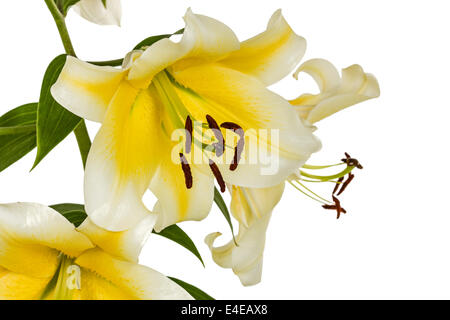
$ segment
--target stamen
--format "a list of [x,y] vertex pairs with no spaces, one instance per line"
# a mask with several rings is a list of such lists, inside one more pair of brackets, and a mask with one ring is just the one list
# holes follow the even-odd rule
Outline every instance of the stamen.
[[230,166],[230,171],[235,171],[237,168],[243,151],[245,146],[245,135],[244,131],[241,126],[231,122],[225,122],[221,124],[221,127],[225,129],[231,130],[240,136],[239,140],[235,148],[235,150],[233,160]]
[[[337,206],[335,205],[330,205],[326,204],[322,206],[324,209],[331,210],[336,210],[337,208]],[[343,208],[341,208],[341,212],[345,214],[348,212]]]
[[185,151],[188,155],[191,151],[192,144],[193,128],[193,124],[191,119],[190,116],[187,116],[185,124],[186,135],[185,146]]
[[345,209],[342,208],[339,200],[334,196],[332,196],[334,202],[335,202],[337,214],[337,219],[341,218],[340,217],[341,212],[345,214],[346,213]]
[[221,173],[217,165],[211,160],[209,160],[209,165],[220,187],[221,192],[224,193],[226,190],[226,186]]
[[[338,180],[332,193],[334,195],[337,191],[339,187],[342,183],[342,182],[344,179],[344,177],[340,177]],[[339,192],[338,196],[340,194]]]
[[359,162],[357,159],[353,158],[346,152],[345,153],[345,159],[341,159],[341,161],[347,164],[347,165],[351,167],[355,167],[359,169],[363,169],[363,167]]
[[344,182],[341,189],[337,195],[338,195],[338,196],[342,194],[353,179],[354,179],[355,175],[351,173],[349,173],[348,179]]
[[218,157],[222,156],[225,150],[225,143],[224,138],[220,129],[216,121],[210,115],[206,115],[206,118],[209,126],[212,130],[218,142],[213,144],[215,148],[216,156]]
[[185,182],[186,186],[187,189],[191,189],[193,185],[193,180],[190,166],[185,156],[181,153],[179,155],[180,157],[182,168],[185,178]]

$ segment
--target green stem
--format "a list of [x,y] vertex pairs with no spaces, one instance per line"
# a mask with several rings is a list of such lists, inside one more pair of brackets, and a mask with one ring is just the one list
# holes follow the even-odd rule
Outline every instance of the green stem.
[[100,61],[92,61],[88,63],[93,64],[99,66],[111,66],[115,67],[117,66],[121,66],[123,62],[123,59],[114,59],[116,60]]
[[86,125],[84,120],[81,120],[78,126],[75,128],[74,132],[76,137],[84,168],[85,168],[89,151],[91,147],[91,142],[87,129]]
[[63,45],[65,49],[66,53],[72,56],[76,56],[65,22],[65,18],[64,17],[53,0],[44,0],[47,6],[53,17],[59,32]]
[[[64,17],[53,0],[44,0],[54,19],[64,47],[66,54],[76,57],[76,54],[71,41],[67,28]],[[85,167],[88,154],[91,146],[91,142],[86,126],[85,121],[81,120],[79,125],[75,128],[74,132],[76,137],[79,149],[83,163],[84,168]]]

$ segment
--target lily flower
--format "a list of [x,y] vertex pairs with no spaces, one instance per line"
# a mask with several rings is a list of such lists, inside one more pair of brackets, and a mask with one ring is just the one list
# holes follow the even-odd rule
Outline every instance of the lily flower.
[[[43,205],[31,203],[0,204],[0,299],[9,299],[32,300],[37,299],[86,300],[109,299],[193,299],[187,292],[165,276],[154,270],[123,259],[122,254],[135,261],[140,249],[139,245],[147,234],[141,231],[148,228],[145,226],[122,233],[109,233],[109,241],[118,246],[106,244],[106,234],[94,226],[86,225],[78,230],[67,220],[56,211]],[[102,246],[112,250],[108,252],[102,249]]]
[[[212,233],[204,239],[210,249],[214,261],[223,268],[230,268],[239,277],[242,284],[246,286],[254,285],[260,282],[261,278],[266,233],[272,210],[279,201],[284,189],[284,183],[279,186],[267,189],[240,188],[235,186],[230,187],[231,199],[231,212],[239,223],[239,232],[236,238],[237,245],[233,240],[221,247],[214,247],[214,241],[221,233]],[[342,70],[342,78],[334,66],[329,62],[323,59],[312,59],[302,64],[293,75],[297,80],[300,72],[304,72],[312,76],[317,83],[321,93],[316,95],[303,94],[298,98],[290,102],[296,110],[300,119],[313,131],[313,124],[333,114],[350,106],[380,96],[380,90],[377,80],[373,75],[365,73],[359,65],[353,65]],[[303,184],[305,178],[316,180],[313,182],[332,181],[337,183],[333,195],[333,203],[323,202],[323,208],[337,210],[339,216],[341,212],[345,213],[345,209],[341,208],[339,201],[334,195],[338,187],[343,185],[338,195],[343,192],[354,176],[351,172],[354,168],[363,169],[357,161],[346,154],[347,159],[343,159],[343,164],[347,164],[347,168],[338,174],[331,176],[325,176],[309,175],[301,170],[287,179],[287,182],[303,193],[310,192],[314,198],[320,202],[327,200],[314,193]],[[304,166],[309,169],[326,169],[336,165],[318,167]],[[343,182],[344,178],[349,173],[349,179]]]
[[87,20],[96,24],[103,25],[115,25],[120,26],[121,16],[122,12],[121,5],[121,0],[108,0],[104,1],[100,0],[81,0],[73,6],[74,10],[82,17]]
[[[97,66],[69,57],[51,92],[56,101],[75,114],[89,120],[101,122],[102,126],[95,139],[88,157],[85,175],[85,195],[86,211],[94,224],[109,231],[122,231],[131,228],[148,215],[157,214],[155,230],[159,231],[172,224],[188,220],[202,220],[209,212],[214,198],[214,178],[224,190],[226,183],[247,188],[264,188],[278,185],[305,163],[312,153],[319,150],[320,143],[297,116],[290,103],[266,88],[288,74],[300,62],[305,50],[305,40],[293,32],[279,11],[272,16],[266,31],[251,39],[240,43],[234,33],[220,21],[188,11],[184,18],[186,24],[184,34],[179,42],[163,39],[144,50],[132,51],[126,58],[121,69]],[[152,212],[143,204],[142,197],[149,187],[158,200]],[[184,143],[171,137],[178,129],[187,132]],[[251,161],[251,150],[257,150],[266,161]],[[275,164],[276,170],[268,174],[261,174],[268,163]],[[197,138],[200,133],[212,141],[208,147]],[[276,130],[274,137],[260,133]],[[228,135],[237,137],[234,142],[223,138]],[[200,153],[201,162],[193,160]]]

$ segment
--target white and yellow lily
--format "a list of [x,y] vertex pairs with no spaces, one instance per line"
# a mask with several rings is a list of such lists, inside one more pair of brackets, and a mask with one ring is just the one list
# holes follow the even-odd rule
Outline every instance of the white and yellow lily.
[[148,221],[142,221],[143,225],[122,233],[109,233],[94,226],[88,221],[77,230],[72,224],[56,211],[43,205],[30,203],[0,204],[0,299],[18,299],[22,300],[37,299],[91,300],[104,299],[193,299],[187,292],[165,276],[154,270],[136,263],[141,245],[148,232]]
[[[126,56],[122,69],[96,66],[69,56],[58,80],[52,88],[52,95],[62,106],[85,119],[101,122],[102,126],[94,141],[87,162],[85,177],[85,200],[87,213],[95,224],[109,231],[121,231],[131,228],[152,212],[141,201],[148,187],[156,196],[158,201],[152,213],[157,214],[156,231],[181,221],[203,219],[209,212],[213,201],[214,177],[222,182],[242,187],[261,188],[276,186],[302,166],[312,153],[320,150],[320,143],[313,135],[309,127],[300,120],[289,102],[266,88],[290,73],[303,57],[306,45],[305,40],[293,32],[279,11],[272,16],[266,31],[251,39],[240,43],[234,33],[220,21],[188,11],[184,17],[186,24],[182,39],[176,43],[169,39],[160,40],[145,50],[135,51]],[[171,132],[186,128],[188,116],[193,121],[207,122],[207,118],[222,126],[222,134],[227,135],[226,123],[236,125],[245,131],[245,148],[240,165],[232,170],[229,162],[221,161],[217,153],[195,143],[190,155],[199,153],[214,163],[192,163],[188,157],[186,148],[178,150],[179,142],[171,139]],[[266,159],[277,163],[278,171],[269,175],[260,174],[266,163],[247,161],[247,150],[275,150],[264,155]],[[278,129],[279,141],[259,134],[260,130]],[[181,152],[186,156],[186,166],[173,161]],[[238,142],[226,148],[232,153]],[[208,131],[201,125],[201,132]]]
[[[205,240],[211,251],[213,259],[220,267],[232,269],[243,285],[254,285],[260,282],[262,273],[263,255],[267,228],[273,209],[280,199],[284,189],[284,182],[276,187],[261,189],[243,188],[234,186],[230,188],[231,197],[231,212],[239,223],[239,232],[236,238],[237,246],[233,240],[224,246],[214,248],[214,241],[221,233],[213,233],[207,236]],[[359,65],[353,65],[342,70],[342,78],[334,66],[328,61],[321,59],[312,59],[302,64],[293,75],[297,79],[301,71],[313,76],[321,92],[317,95],[303,94],[297,99],[290,101],[305,124],[314,130],[313,124],[333,114],[350,106],[380,96],[380,90],[377,80],[373,75],[365,73]],[[292,183],[298,179],[299,175],[294,175],[287,180]]]
[[100,0],[79,0],[73,7],[76,12],[82,17],[87,20],[96,24],[103,25],[115,25],[120,26],[122,10],[121,5],[121,0],[108,0],[104,1]]

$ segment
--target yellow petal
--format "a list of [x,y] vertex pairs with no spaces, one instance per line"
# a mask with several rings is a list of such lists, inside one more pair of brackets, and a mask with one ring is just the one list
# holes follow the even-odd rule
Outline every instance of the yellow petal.
[[200,62],[220,59],[230,52],[239,49],[239,42],[232,30],[222,23],[214,19],[202,15],[194,14],[189,8],[184,18],[186,24],[184,33],[180,42],[175,43],[168,39],[163,39],[152,45],[135,61],[130,70],[128,79],[132,81],[134,85],[143,88],[148,86],[155,75],[161,71],[177,62],[181,63],[175,68],[179,69]]
[[81,287],[79,290],[75,290],[73,296],[73,300],[132,300],[137,299],[130,295],[125,291],[115,285],[109,281],[99,276],[95,273],[83,268],[81,271],[81,277],[80,281]]
[[306,62],[298,69],[294,76],[298,76],[299,72],[305,72],[311,75],[317,83],[321,92],[317,95],[305,94],[294,100],[290,101],[297,109],[299,116],[312,124],[348,107],[367,100],[380,96],[380,89],[377,80],[373,75],[365,73],[359,65],[354,65],[342,70],[342,78],[340,78],[336,70],[329,61],[321,59],[314,59]]
[[9,271],[5,269],[0,270],[0,300],[35,300],[40,298],[45,288],[50,280],[50,278],[37,278]]
[[136,264],[119,260],[114,258],[98,249],[92,249],[83,254],[75,261],[78,265],[95,273],[108,281],[121,290],[128,296],[135,298],[133,299],[154,300],[166,299],[175,300],[192,299],[192,297],[183,289],[165,276],[150,268]]
[[282,79],[292,71],[302,59],[306,49],[306,42],[304,38],[295,34],[282,15],[281,10],[277,10],[273,15],[268,24],[266,31],[260,34],[255,37],[241,43],[241,48],[222,61],[226,66],[257,77],[268,86]]
[[232,241],[221,247],[213,247],[215,239],[221,235],[220,233],[213,233],[207,236],[205,240],[211,251],[213,259],[218,265],[224,268],[231,268],[235,274],[239,277],[242,284],[246,286],[254,285],[260,282],[262,273],[263,257],[267,229],[273,209],[280,200],[284,190],[284,183],[271,188],[253,189],[233,187],[231,209],[234,217],[238,219],[239,223],[239,232],[236,238],[238,246]]
[[96,225],[109,231],[123,231],[133,227],[150,213],[143,203],[142,198],[159,163],[158,152],[161,143],[160,134],[161,130],[160,109],[148,89],[139,90],[132,87],[127,82],[123,82],[112,100],[102,126],[94,141],[88,157],[85,176],[85,196],[86,210],[90,218]]
[[110,254],[132,262],[137,262],[140,252],[148,237],[151,233],[156,219],[156,215],[150,215],[144,219],[131,229],[120,232],[111,232],[97,226],[88,218],[79,226],[77,230],[89,237],[92,242],[99,247]]
[[68,56],[65,64],[57,81],[51,88],[51,92],[54,99],[64,107],[73,113],[83,118],[94,121],[101,122],[103,119],[107,108],[120,83],[124,76],[124,71],[110,67],[102,67],[93,65],[70,56]]
[[14,272],[25,274],[31,276],[43,278],[49,277],[53,275],[57,267],[58,258],[60,251],[70,256],[77,256],[82,252],[93,247],[88,238],[75,230],[74,226],[56,211],[43,205],[30,203],[16,203],[14,204],[4,204],[0,205],[0,266]]
[[[295,111],[287,101],[267,89],[260,81],[253,77],[218,64],[204,64],[204,65],[192,67],[175,74],[175,78],[182,86],[177,87],[177,92],[186,107],[196,120],[205,122],[206,115],[210,115],[220,124],[224,122],[233,122],[241,126],[245,132],[246,139],[244,152],[237,170],[230,172],[229,167],[233,157],[234,147],[228,150],[225,164],[217,161],[225,181],[231,184],[248,187],[266,187],[275,185],[280,183],[295,170],[302,166],[312,153],[320,150],[320,143],[311,132],[297,117]],[[223,131],[225,136],[231,132]]]
[[152,180],[150,188],[158,200],[153,211],[158,214],[158,219],[154,229],[158,232],[169,226],[182,221],[193,220],[199,221],[205,218],[211,210],[214,196],[214,181],[212,175],[198,170],[195,165],[191,165],[192,180],[193,178],[192,188],[187,189],[184,174],[182,170],[181,165],[173,162],[170,156],[172,151],[168,148],[160,149],[161,163],[156,174]]

